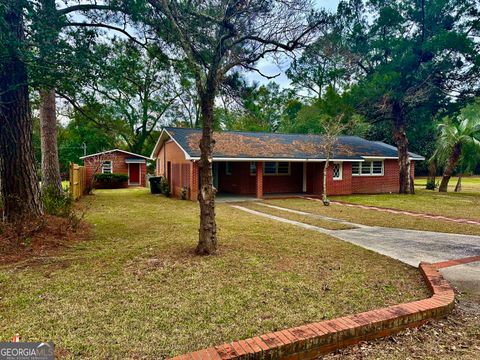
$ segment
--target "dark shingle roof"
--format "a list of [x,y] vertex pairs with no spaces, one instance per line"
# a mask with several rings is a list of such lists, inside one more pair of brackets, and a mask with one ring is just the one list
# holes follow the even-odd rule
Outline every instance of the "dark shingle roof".
[[[268,133],[252,132],[223,131],[214,133],[215,144],[213,158],[235,158],[290,159],[325,159],[325,152],[321,135]],[[354,136],[340,136],[335,147],[333,160],[363,160],[363,157],[378,157],[382,158],[397,157],[397,148],[380,142],[370,141]],[[166,127],[165,129],[170,135],[185,151],[192,159],[200,156],[199,142],[202,134],[201,130],[188,128],[182,128]],[[424,160],[420,155],[409,153],[413,159]]]

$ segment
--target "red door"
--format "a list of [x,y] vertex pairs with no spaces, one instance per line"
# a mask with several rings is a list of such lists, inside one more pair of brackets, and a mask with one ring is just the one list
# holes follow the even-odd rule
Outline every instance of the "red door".
[[131,163],[129,165],[129,184],[132,185],[140,185],[140,165],[141,164]]

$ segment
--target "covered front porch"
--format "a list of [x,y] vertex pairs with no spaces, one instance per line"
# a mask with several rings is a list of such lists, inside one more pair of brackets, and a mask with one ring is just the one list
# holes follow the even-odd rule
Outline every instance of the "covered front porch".
[[259,161],[214,161],[213,166],[214,185],[216,188],[220,197],[246,196],[249,197],[261,198],[275,196],[313,194],[320,194],[323,188],[322,183],[322,176],[324,163],[320,162],[305,162]]

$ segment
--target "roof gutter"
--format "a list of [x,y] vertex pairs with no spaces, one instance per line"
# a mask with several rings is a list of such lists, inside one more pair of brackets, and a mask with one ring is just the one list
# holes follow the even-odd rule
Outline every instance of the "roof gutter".
[[[286,158],[239,158],[217,157],[213,157],[213,161],[219,161],[240,162],[251,161],[274,162],[272,161],[279,162],[287,162],[285,161],[292,162],[324,162],[327,160],[320,158],[316,159],[312,159]],[[358,162],[362,162],[366,160],[360,159],[346,159],[338,158],[340,159],[333,158],[328,161],[344,162],[351,161]],[[200,159],[200,157],[188,157],[187,160],[191,160],[195,161]]]

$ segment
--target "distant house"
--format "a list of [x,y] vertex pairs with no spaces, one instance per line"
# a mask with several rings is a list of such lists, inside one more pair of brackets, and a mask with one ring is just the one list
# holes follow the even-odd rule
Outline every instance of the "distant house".
[[114,149],[81,157],[84,163],[86,170],[87,182],[97,173],[102,173],[106,174],[111,173],[128,175],[128,181],[126,185],[131,186],[146,186],[146,162],[151,159],[145,156],[118,149]]
[[[213,158],[214,185],[220,193],[251,195],[261,198],[266,194],[289,194],[296,193],[321,194],[323,187],[323,169],[326,156],[322,144],[322,135],[306,135],[244,132],[214,132],[215,144]],[[329,195],[364,193],[380,193],[399,192],[399,172],[397,148],[381,142],[370,141],[354,136],[341,136],[338,140],[327,176]],[[161,133],[151,156],[156,162],[156,174],[167,177],[174,195],[178,197],[183,187],[189,189],[189,199],[196,199],[199,188],[199,174],[197,161],[200,157],[199,143],[202,131],[194,129],[166,127]],[[415,161],[424,160],[422,156],[410,152],[411,172],[413,176]]]

